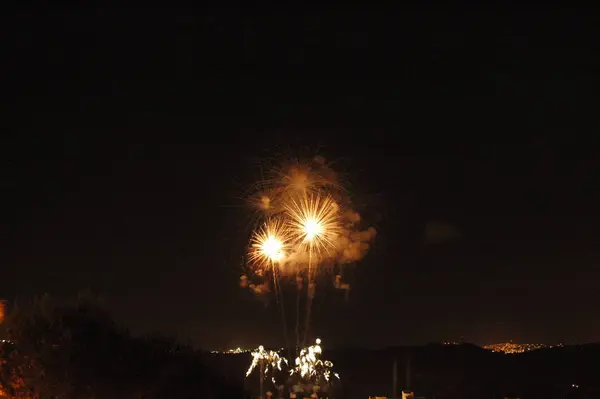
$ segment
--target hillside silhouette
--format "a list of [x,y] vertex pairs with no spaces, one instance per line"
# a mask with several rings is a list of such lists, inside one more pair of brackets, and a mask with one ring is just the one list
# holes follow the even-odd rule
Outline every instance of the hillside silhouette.
[[[259,372],[245,377],[252,354],[218,354],[200,351],[160,335],[135,337],[115,322],[92,297],[80,297],[75,303],[59,306],[46,295],[24,306],[12,304],[1,327],[4,341],[0,347],[0,397],[11,398],[149,398],[241,398],[258,395]],[[329,390],[329,397],[349,399],[393,395],[393,364],[397,364],[397,389],[410,388],[419,396],[441,399],[496,398],[512,397],[529,398],[600,398],[600,380],[597,366],[600,362],[600,344],[576,345],[537,350],[520,354],[507,354],[492,352],[471,344],[449,345],[432,344],[418,347],[395,347],[378,350],[352,348],[325,350],[321,359],[333,361],[333,368],[342,378]],[[276,377],[281,381],[288,379],[288,373],[284,370]],[[269,378],[265,383],[265,392],[274,388]]]
[[[431,344],[417,347],[395,347],[378,350],[350,349],[324,350],[323,358],[334,362],[334,368],[341,376],[341,384],[334,397],[349,399],[367,398],[374,395],[393,397],[393,362],[397,360],[398,393],[406,384],[406,367],[410,363],[410,387],[419,396],[441,399],[494,398],[514,397],[529,398],[600,398],[600,379],[596,366],[600,361],[600,344],[558,347],[519,354],[508,354],[492,352],[471,344],[452,345]],[[230,375],[238,383],[244,380],[244,375],[251,358],[250,354],[212,354],[210,366],[220,370],[219,374]],[[244,384],[248,391],[258,395],[258,375],[251,375]]]

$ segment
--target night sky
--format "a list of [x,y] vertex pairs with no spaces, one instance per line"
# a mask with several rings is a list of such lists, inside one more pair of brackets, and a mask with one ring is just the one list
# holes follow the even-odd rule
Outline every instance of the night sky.
[[284,159],[288,154],[322,155],[351,182],[350,193],[365,223],[378,229],[370,254],[348,274],[353,288],[347,301],[334,290],[322,288],[315,301],[312,328],[329,345],[387,346],[464,338],[480,344],[511,340],[519,342],[596,341],[600,339],[600,211],[597,94],[599,87],[598,19],[589,12],[560,10],[466,12],[397,10],[379,14],[356,9],[251,13],[227,10],[198,14],[191,12],[128,11],[121,14],[98,10],[15,13],[2,29],[8,45],[4,57],[4,120],[11,133],[1,137],[2,227],[0,297],[25,299],[46,292],[58,298],[73,298],[85,288],[100,296],[118,321],[135,332],[162,331],[206,348],[284,343],[276,305],[258,300],[237,284],[253,216],[243,200],[248,187],[260,176],[259,164],[266,159]]

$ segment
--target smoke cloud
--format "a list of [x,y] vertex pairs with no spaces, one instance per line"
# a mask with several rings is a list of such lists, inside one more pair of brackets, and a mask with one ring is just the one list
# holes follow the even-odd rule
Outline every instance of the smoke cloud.
[[[377,233],[374,227],[361,228],[361,216],[352,207],[346,190],[340,182],[338,173],[331,168],[323,157],[318,156],[308,161],[291,160],[280,166],[273,167],[266,179],[254,186],[258,188],[250,197],[250,203],[267,229],[271,223],[275,226],[285,225],[290,227],[289,231],[278,230],[281,234],[283,256],[277,257],[277,272],[281,276],[295,277],[299,287],[304,279],[311,279],[311,274],[322,271],[332,271],[338,266],[359,261],[365,257]],[[240,284],[250,287],[257,294],[270,292],[267,287],[248,281],[245,274]],[[260,244],[250,247],[250,258],[254,260],[268,260],[266,255],[255,251],[265,250]],[[249,270],[255,276],[260,276],[265,267],[258,264],[249,264]],[[302,226],[302,221],[314,217],[315,232],[308,232],[306,226]],[[338,288],[348,289],[349,285],[337,280]],[[253,241],[266,240],[268,234],[264,234]],[[288,232],[292,237],[288,241]]]

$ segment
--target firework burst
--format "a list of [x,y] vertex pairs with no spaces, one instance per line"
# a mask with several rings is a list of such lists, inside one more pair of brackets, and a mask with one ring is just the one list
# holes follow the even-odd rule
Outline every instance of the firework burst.
[[288,226],[280,220],[276,219],[269,219],[264,223],[262,227],[253,234],[248,255],[249,262],[256,267],[260,268],[264,268],[283,261],[290,248],[290,243],[294,239]]
[[292,200],[286,206],[286,211],[289,221],[290,229],[296,241],[299,245],[300,249],[307,249],[316,255],[320,255],[326,253],[330,255],[334,254],[337,238],[340,234],[342,225],[340,220],[339,207],[331,196],[321,196],[314,194],[310,194],[298,200]]
[[[322,271],[335,272],[334,287],[345,291],[347,297],[351,285],[343,281],[342,265],[355,262],[364,257],[375,234],[375,228],[359,231],[360,216],[350,208],[347,193],[339,182],[337,173],[332,170],[322,157],[316,157],[308,162],[291,161],[280,167],[272,168],[266,179],[253,184],[254,191],[250,196],[250,202],[262,222],[251,238],[247,259],[249,276],[245,274],[240,277],[240,285],[251,289],[258,295],[268,294],[272,285],[279,302],[287,348],[289,350],[283,291],[280,279],[289,278],[296,286],[296,351],[304,347],[308,337],[312,304],[317,285],[317,277]],[[330,364],[316,359],[314,365],[308,361],[320,350],[318,344],[304,350],[297,373],[303,376],[302,367],[309,369],[312,376],[321,375],[328,380]],[[301,295],[306,295],[304,323],[304,336],[301,343],[300,325]],[[254,275],[261,281],[253,283]]]

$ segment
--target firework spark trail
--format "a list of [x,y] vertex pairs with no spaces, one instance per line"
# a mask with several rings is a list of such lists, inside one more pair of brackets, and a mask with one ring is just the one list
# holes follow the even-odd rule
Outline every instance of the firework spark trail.
[[301,294],[301,290],[299,287],[297,290],[296,311],[296,325],[295,329],[296,339],[296,352],[299,351],[300,345],[300,337],[299,333],[300,323],[300,310]]
[[310,320],[312,304],[312,300],[314,293],[316,289],[316,281],[313,280],[311,276],[312,262],[312,249],[309,249],[308,278],[307,296],[306,305],[305,325],[304,336],[302,344],[303,348],[305,346],[308,339],[308,335]]
[[[279,287],[279,289],[276,289],[276,295],[278,291],[278,297],[279,295],[278,301],[280,305],[280,308],[283,326],[285,343],[288,353],[288,357],[292,358],[290,353],[288,333],[286,316],[285,312],[285,308],[283,292],[281,291],[280,286],[279,273],[276,274],[278,275],[274,275],[274,279]],[[274,273],[278,270],[274,269]]]

